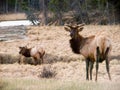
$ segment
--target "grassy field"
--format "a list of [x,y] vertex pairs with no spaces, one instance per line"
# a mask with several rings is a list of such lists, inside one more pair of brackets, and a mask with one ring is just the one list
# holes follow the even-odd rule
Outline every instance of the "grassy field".
[[[76,55],[72,52],[70,46],[69,47],[69,42],[70,36],[69,38],[69,33],[64,30],[64,27],[60,26],[46,26],[28,27],[28,29],[26,35],[29,38],[26,40],[22,39],[11,41],[4,42],[0,42],[0,90],[120,90],[120,60],[120,26],[118,25],[107,26],[91,25],[86,25],[84,29],[81,33],[84,36],[96,35],[96,33],[102,32],[106,32],[106,34],[110,35],[112,42],[112,48],[110,66],[110,71],[112,79],[112,81],[108,81],[108,76],[106,72],[106,69],[105,62],[101,63],[100,66],[98,74],[98,82],[94,82],[95,76],[95,68],[94,66],[93,73],[93,80],[91,81],[86,81],[85,63],[84,58],[80,55]],[[44,60],[45,61],[43,65],[38,65],[36,66],[28,64],[19,64],[17,63],[21,56],[19,54],[19,46],[26,46],[24,45],[28,45],[28,47],[32,47],[36,45],[40,45],[41,46],[45,49],[46,53]],[[47,74],[44,73],[48,73],[51,75],[52,74],[51,78],[45,77],[46,78],[42,77]],[[31,60],[31,58],[25,58],[26,63],[28,63],[27,60]],[[45,68],[48,69],[44,72]]]
[[120,82],[94,82],[90,81],[86,82],[72,81],[64,81],[52,79],[42,79],[38,80],[37,78],[37,80],[31,79],[23,79],[17,78],[19,79],[15,78],[14,79],[12,78],[13,79],[8,78],[4,78],[0,84],[0,90],[119,90],[120,88]]

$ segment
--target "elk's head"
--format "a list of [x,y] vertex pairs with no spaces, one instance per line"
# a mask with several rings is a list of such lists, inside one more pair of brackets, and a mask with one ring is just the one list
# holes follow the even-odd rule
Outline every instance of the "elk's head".
[[20,51],[19,50],[19,54],[24,54],[26,52],[27,48],[27,46],[22,46],[24,47],[19,47]]
[[64,27],[66,31],[70,32],[70,34],[71,38],[75,39],[79,36],[79,32],[83,30],[83,28],[84,24],[80,24],[78,25],[67,25]]

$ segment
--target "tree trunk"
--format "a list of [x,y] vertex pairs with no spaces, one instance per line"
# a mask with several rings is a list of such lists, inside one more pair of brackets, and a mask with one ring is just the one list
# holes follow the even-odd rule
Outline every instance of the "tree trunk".
[[98,8],[100,11],[100,0],[98,0]]
[[42,23],[43,25],[47,25],[47,9],[45,4],[45,0],[42,0],[43,13]]
[[110,20],[109,9],[109,5],[107,1],[106,4],[106,10],[107,8],[106,12],[107,12],[108,24],[110,24]]
[[16,14],[17,10],[17,6],[18,0],[15,0],[15,7],[14,11]]
[[112,6],[112,10],[113,16],[113,23],[116,24],[115,12],[114,7],[115,6]]
[[6,8],[5,12],[8,13],[8,0],[6,0]]
[[77,0],[79,7],[78,6],[79,12],[78,10],[80,17],[82,24],[84,22],[83,19],[82,13],[82,9],[79,1]]
[[57,13],[58,19],[58,23],[59,25],[63,25],[62,18],[62,13],[60,11]]
[[30,0],[28,0],[28,6],[31,7]]
[[87,1],[85,0],[84,2],[85,4],[86,16],[87,14],[86,18],[87,16],[87,24],[90,24],[90,20],[89,19],[87,6]]

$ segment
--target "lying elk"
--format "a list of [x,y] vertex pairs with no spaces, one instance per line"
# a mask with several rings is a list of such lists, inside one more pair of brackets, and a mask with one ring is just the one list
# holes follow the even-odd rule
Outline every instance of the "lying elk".
[[42,49],[44,48],[38,47],[37,46],[32,48],[27,48],[27,46],[24,47],[19,47],[20,51],[19,50],[19,54],[21,54],[26,57],[33,57],[34,59],[34,63],[35,65],[40,64],[44,63],[43,62],[43,57],[45,53],[46,52]]
[[109,71],[109,59],[111,48],[111,44],[110,40],[107,36],[100,34],[98,36],[94,36],[84,37],[78,33],[83,30],[83,28],[84,24],[79,24],[81,25],[67,25],[64,27],[66,31],[69,31],[70,33],[71,38],[70,41],[70,45],[72,49],[73,52],[77,54],[80,54],[84,56],[86,60],[85,59],[86,63],[86,80],[89,80],[89,71],[90,73],[90,80],[92,80],[92,71],[94,63],[95,61],[96,63],[96,76],[95,80],[97,81],[97,77],[99,65],[99,63],[102,63],[105,59],[106,63],[106,68],[109,78],[110,81],[111,79],[111,77]]

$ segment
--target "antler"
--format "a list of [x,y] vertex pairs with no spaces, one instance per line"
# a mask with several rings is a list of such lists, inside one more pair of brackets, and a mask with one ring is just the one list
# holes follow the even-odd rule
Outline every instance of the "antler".
[[68,24],[64,25],[71,28],[73,28],[72,25]]
[[71,28],[77,28],[81,27],[85,25],[83,22],[82,24],[77,25],[77,24],[75,25],[69,24],[64,25]]
[[76,25],[75,28],[79,28],[85,25],[85,23],[81,23],[83,24]]

